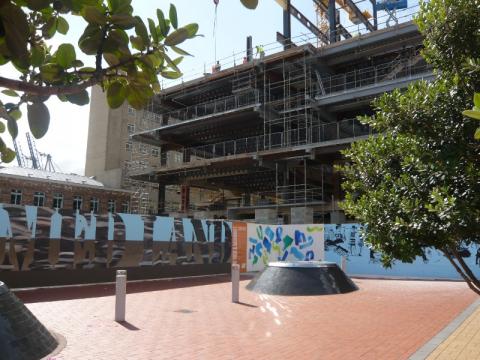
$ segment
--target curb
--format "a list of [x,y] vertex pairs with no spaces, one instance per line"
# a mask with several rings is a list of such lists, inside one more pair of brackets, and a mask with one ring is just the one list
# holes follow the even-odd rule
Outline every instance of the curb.
[[443,342],[464,322],[467,318],[475,312],[480,305],[480,299],[477,299],[459,315],[438,333],[413,354],[409,358],[409,360],[421,360],[425,359]]

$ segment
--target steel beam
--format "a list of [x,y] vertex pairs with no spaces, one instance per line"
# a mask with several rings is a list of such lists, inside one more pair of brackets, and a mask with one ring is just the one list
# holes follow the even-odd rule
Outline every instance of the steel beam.
[[375,28],[365,16],[362,12],[352,0],[344,0],[345,5],[349,7],[362,22],[367,28],[370,32],[375,30]]

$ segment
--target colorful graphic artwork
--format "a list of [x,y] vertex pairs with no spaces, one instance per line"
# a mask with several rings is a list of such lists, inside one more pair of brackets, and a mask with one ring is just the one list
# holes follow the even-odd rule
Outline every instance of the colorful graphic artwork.
[[[346,257],[346,272],[351,275],[396,277],[407,278],[444,279],[456,279],[461,280],[460,276],[441,252],[431,248],[426,248],[422,256],[417,257],[413,263],[403,263],[397,260],[392,267],[388,269],[383,267],[380,260],[381,254],[374,251],[367,245],[365,244],[362,236],[363,226],[360,224],[325,224],[325,260],[340,263],[342,255]],[[473,244],[469,246],[465,245],[461,246],[458,250],[467,264],[477,276],[480,276],[480,246]]]
[[225,263],[230,261],[231,254],[232,226],[231,222],[219,220],[203,220],[117,213],[119,214],[83,214],[65,210],[60,211],[42,207],[10,205],[0,204],[0,270],[35,270],[64,268],[68,269],[79,268],[87,269],[132,266],[183,265],[192,264]]
[[262,270],[264,266],[273,261],[297,261],[320,260],[324,258],[323,243],[323,225],[271,225],[247,224],[247,271],[258,271]]

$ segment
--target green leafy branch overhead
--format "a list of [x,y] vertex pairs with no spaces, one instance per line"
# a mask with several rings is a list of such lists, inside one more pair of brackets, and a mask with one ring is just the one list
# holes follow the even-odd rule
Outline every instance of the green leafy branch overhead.
[[[0,86],[11,101],[0,104],[0,133],[8,131],[14,139],[18,133],[17,121],[22,117],[20,106],[26,104],[29,126],[34,137],[41,138],[47,132],[50,120],[49,111],[44,102],[51,96],[56,96],[62,101],[85,106],[89,101],[88,88],[96,84],[100,85],[106,92],[109,106],[116,109],[126,100],[134,108],[141,109],[154,94],[160,91],[159,76],[173,80],[182,76],[179,66],[184,56],[191,55],[178,46],[186,40],[198,36],[198,25],[194,23],[179,27],[176,8],[171,4],[167,16],[158,8],[155,19],[149,18],[146,24],[140,17],[134,15],[130,0],[0,0],[0,66],[11,64],[19,73],[18,79],[0,77]],[[67,15],[82,17],[86,24],[84,32],[78,37],[78,47],[65,42],[54,49],[48,42],[58,34],[66,34],[70,29]],[[0,137],[0,153],[2,162],[13,161],[15,154]],[[92,57],[93,66],[86,66],[78,57],[78,51]]]
[[[480,120],[480,93],[475,93],[474,98],[474,106],[471,110],[467,110],[463,111],[463,115],[467,117],[469,117],[473,119]],[[480,127],[478,127],[475,132],[474,136],[476,140],[480,140]]]

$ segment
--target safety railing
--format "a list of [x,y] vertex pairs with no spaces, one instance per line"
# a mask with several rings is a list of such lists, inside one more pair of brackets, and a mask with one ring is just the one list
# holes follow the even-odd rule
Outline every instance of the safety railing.
[[252,105],[258,104],[260,100],[258,90],[254,89],[249,91],[218,99],[208,102],[190,106],[174,111],[162,114],[157,116],[163,119],[162,124],[173,124],[175,123],[218,114]]
[[[415,64],[413,58],[399,61],[395,61],[388,63],[370,67],[359,69],[353,71],[327,77],[322,77],[321,79],[325,93],[325,95],[347,91],[353,89],[377,84],[383,82],[403,78],[407,78],[419,74],[431,72],[431,66],[427,64]],[[319,94],[316,96],[320,97],[324,94]]]
[[361,123],[355,119],[347,119],[341,121],[318,125],[307,128],[294,129],[284,132],[277,132],[265,135],[261,135],[232,140],[211,144],[183,149],[184,154],[183,158],[185,162],[191,162],[203,159],[210,159],[243,154],[254,153],[277,148],[298,146],[350,138],[354,139],[357,137],[372,134],[369,126]]

